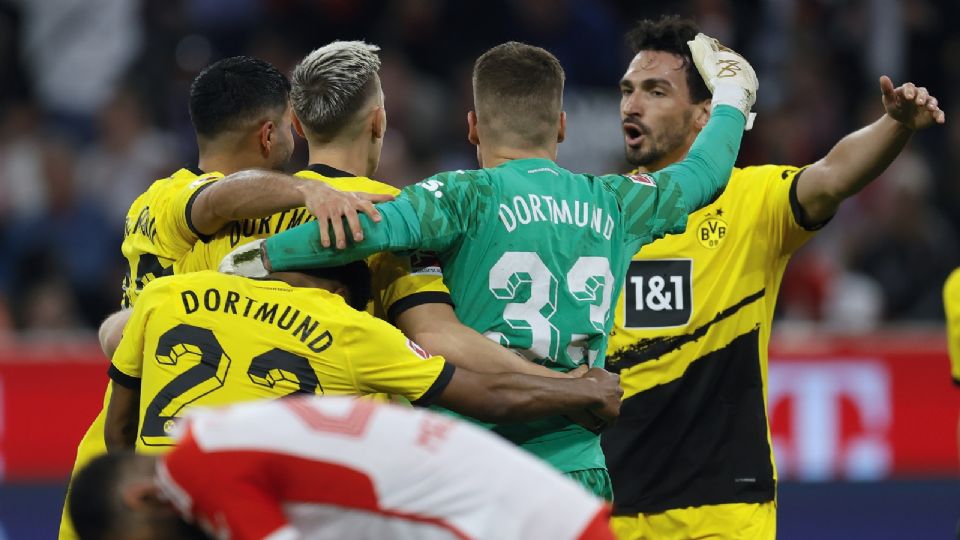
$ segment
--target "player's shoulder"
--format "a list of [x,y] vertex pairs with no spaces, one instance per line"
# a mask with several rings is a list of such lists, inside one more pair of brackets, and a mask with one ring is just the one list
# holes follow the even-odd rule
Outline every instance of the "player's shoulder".
[[951,272],[945,281],[944,288],[944,295],[945,299],[952,299],[952,303],[960,305],[960,267]]
[[760,181],[786,181],[792,179],[803,167],[788,165],[765,164],[743,167],[735,167],[731,174],[729,185],[742,185],[746,188],[746,183]]
[[183,168],[176,171],[170,175],[156,180],[134,201],[132,208],[141,205],[146,201],[151,201],[163,198],[171,195],[183,189],[195,184],[200,184],[212,180],[223,178],[222,174],[218,172],[204,173],[195,169]]
[[377,180],[362,176],[324,175],[321,170],[314,167],[298,171],[295,176],[302,178],[321,181],[333,187],[342,191],[353,191],[380,194],[394,195],[398,194],[400,190],[394,186]]

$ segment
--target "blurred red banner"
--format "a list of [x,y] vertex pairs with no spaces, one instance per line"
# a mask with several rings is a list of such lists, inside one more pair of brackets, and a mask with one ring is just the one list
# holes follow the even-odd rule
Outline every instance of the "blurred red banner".
[[[958,475],[957,433],[960,392],[951,382],[943,333],[927,332],[919,334],[827,337],[817,334],[779,334],[771,347],[768,398],[775,450],[781,478],[810,481],[843,479],[876,480],[897,477],[941,477]],[[70,472],[77,443],[101,407],[108,363],[94,344],[78,346],[39,346],[0,348],[0,481],[12,482],[63,479]]]

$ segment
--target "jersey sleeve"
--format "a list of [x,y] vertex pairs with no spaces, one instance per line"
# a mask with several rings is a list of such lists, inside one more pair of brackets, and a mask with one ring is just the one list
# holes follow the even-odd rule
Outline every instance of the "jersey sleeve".
[[112,359],[108,374],[114,382],[124,387],[136,390],[140,388],[140,381],[142,377],[144,346],[146,327],[151,315],[169,293],[168,279],[160,278],[149,283],[141,292],[130,318],[124,328],[122,337]]
[[223,176],[218,173],[212,173],[201,176],[186,186],[170,194],[164,204],[157,206],[156,220],[157,242],[166,246],[169,251],[179,254],[186,253],[197,240],[206,241],[209,237],[200,233],[194,226],[190,217],[195,200],[202,192]]
[[358,216],[364,231],[364,240],[341,250],[321,247],[317,225],[302,225],[267,239],[264,245],[274,271],[292,270],[315,267],[337,266],[368,257],[381,251],[408,252],[423,250],[442,253],[452,248],[465,234],[478,212],[476,208],[482,192],[464,173],[443,173],[403,189],[396,199],[377,206],[382,218],[379,223],[374,223],[364,213]]
[[812,224],[803,211],[797,197],[797,183],[802,175],[803,168],[777,165],[766,165],[757,167],[747,167],[738,172],[746,177],[739,184],[757,190],[763,202],[759,209],[760,214],[759,219],[764,226],[774,255],[778,257],[792,254],[811,238],[816,231],[823,227],[826,223]]
[[948,347],[952,377],[955,384],[960,385],[960,267],[952,272],[945,282],[944,291],[944,305],[946,317],[946,324]]
[[667,234],[681,233],[685,230],[689,212],[681,194],[679,186],[668,176],[658,180],[647,174],[621,176],[613,175],[604,178],[617,194],[623,213],[626,231],[631,240],[639,246],[650,242]]
[[273,488],[276,484],[270,476],[269,467],[263,466],[262,456],[255,452],[236,451],[209,453],[199,447],[191,432],[187,431],[176,447],[166,456],[158,467],[158,484],[184,516],[203,527],[218,538],[230,538],[236,540],[252,540],[266,538],[292,537],[279,535],[285,533],[288,525],[280,500]]
[[368,260],[373,281],[373,289],[379,297],[378,300],[388,321],[395,321],[400,314],[409,309],[423,304],[434,303],[453,304],[448,290],[444,283],[439,263],[433,254],[418,252],[410,257],[405,257],[389,253],[381,253],[371,256]]
[[428,406],[443,392],[453,375],[454,367],[439,356],[431,356],[397,329],[382,321],[365,315],[346,333],[347,341],[345,349],[355,386],[361,394],[384,393],[404,396],[417,406]]

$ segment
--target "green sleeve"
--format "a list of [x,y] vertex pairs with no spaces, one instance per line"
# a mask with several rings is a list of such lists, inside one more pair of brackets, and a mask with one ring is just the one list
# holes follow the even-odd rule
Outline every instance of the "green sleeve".
[[655,179],[670,178],[680,186],[683,202],[691,213],[711,203],[727,184],[738,154],[746,120],[742,113],[734,107],[719,104],[712,112],[710,120],[695,140],[685,159],[669,166],[653,174]]
[[292,270],[315,267],[339,266],[384,251],[400,252],[420,249],[441,252],[449,248],[462,234],[462,221],[459,217],[461,207],[456,203],[457,195],[450,192],[444,173],[403,189],[395,200],[377,205],[382,218],[379,223],[374,223],[363,213],[359,217],[364,233],[364,240],[341,250],[322,247],[317,223],[307,223],[266,239],[264,246],[274,271]]
[[713,112],[708,123],[697,137],[685,159],[654,173],[604,177],[617,193],[624,213],[625,227],[633,241],[643,244],[667,234],[683,232],[686,226],[687,215],[710,203],[727,184],[738,152],[744,126],[744,117],[738,110],[728,106],[718,106]]

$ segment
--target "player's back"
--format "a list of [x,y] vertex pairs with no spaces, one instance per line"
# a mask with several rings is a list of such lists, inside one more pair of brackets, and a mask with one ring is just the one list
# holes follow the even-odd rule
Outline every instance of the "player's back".
[[165,450],[171,443],[170,432],[185,409],[284,396],[295,393],[364,394],[373,391],[363,384],[362,362],[352,360],[356,355],[371,356],[372,343],[360,337],[371,324],[385,324],[349,307],[340,296],[324,289],[292,286],[282,281],[249,279],[207,271],[163,277],[145,288],[113,361],[112,376],[138,379],[141,390],[138,449]]
[[[210,238],[196,244],[173,265],[177,273],[216,269],[221,260],[238,246],[282,232],[305,223],[315,221],[315,217],[305,208],[300,207],[257,219],[245,219],[232,222]],[[431,291],[447,293],[438,275],[412,275],[408,260],[389,253],[379,253],[366,259],[371,271],[373,296],[367,312],[388,321],[391,308],[401,300],[411,301],[409,297],[420,292]],[[308,168],[297,173],[296,177],[323,182],[342,191],[356,191],[377,194],[395,195],[400,191],[391,185],[364,177],[354,176],[325,165],[312,165]]]
[[[454,226],[462,230],[461,240],[439,254],[458,315],[465,324],[544,365],[565,372],[587,362],[602,368],[612,305],[620,291],[620,279],[638,245],[660,235],[682,229],[687,214],[676,189],[660,189],[647,177],[632,179],[621,176],[598,177],[572,173],[545,159],[519,159],[488,169],[440,174],[419,184],[410,202],[418,208],[418,197],[428,199],[420,205],[427,214],[421,221],[421,228]],[[497,432],[545,458],[564,472],[604,467],[597,436],[561,417],[531,423],[499,426]],[[432,225],[430,211],[445,212]],[[433,205],[423,190],[433,193]],[[426,230],[423,236],[443,236]]]
[[247,527],[263,527],[255,533],[266,536],[280,525],[255,495],[249,499],[231,495],[253,493],[269,484],[271,494],[301,538],[545,539],[577,538],[592,520],[604,511],[601,502],[544,465],[491,435],[467,424],[421,411],[344,398],[281,400],[201,413],[190,424],[189,434],[166,460],[164,477],[172,479],[173,492],[186,491],[195,506],[190,511],[207,518],[215,506],[234,533]]
[[131,307],[143,287],[152,280],[172,273],[174,261],[189,251],[199,235],[193,231],[187,215],[190,200],[207,184],[221,177],[220,173],[206,173],[193,169],[180,169],[169,177],[157,180],[130,205],[124,225],[124,238],[120,248],[127,263],[127,271],[122,284],[123,295],[122,302],[123,307]]
[[[610,310],[621,285],[612,277],[623,275],[634,246],[682,227],[686,213],[678,202],[659,227],[636,227],[641,217],[667,205],[662,201],[643,201],[635,194],[634,182],[617,175],[603,177],[572,173],[545,159],[517,159],[489,169],[444,173],[417,185],[442,200],[450,199],[465,232],[461,241],[440,254],[455,305],[470,307],[457,310],[463,322],[540,363],[565,370],[574,368],[588,358],[601,366]],[[678,190],[664,196],[679,199]],[[429,215],[420,226],[431,227]]]

